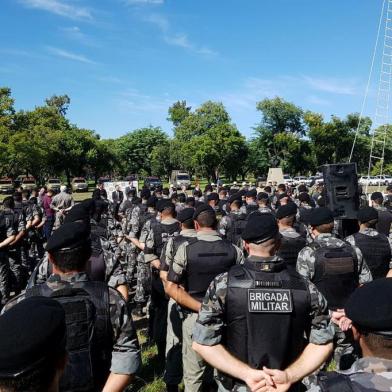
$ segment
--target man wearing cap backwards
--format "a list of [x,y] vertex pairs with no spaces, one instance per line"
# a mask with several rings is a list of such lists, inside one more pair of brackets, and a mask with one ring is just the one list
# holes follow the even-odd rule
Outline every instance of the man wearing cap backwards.
[[[178,392],[178,386],[181,382],[183,377],[182,364],[182,316],[175,301],[171,297],[168,304],[166,347],[166,358],[164,380],[166,384],[166,388],[168,392]],[[185,208],[177,214],[177,218],[181,225],[181,231],[178,236],[169,238],[168,242],[164,246],[160,260],[160,276],[166,288],[167,274],[173,262],[174,256],[179,246],[191,238],[196,237],[196,233],[193,220],[194,208]]]
[[376,209],[371,207],[364,207],[359,210],[357,215],[360,226],[359,232],[349,236],[344,240],[356,246],[360,249],[367,264],[371,272],[373,279],[377,279],[382,277],[386,277],[392,266],[392,240],[388,237],[378,232],[375,228],[378,221],[378,214]]
[[175,209],[175,205],[168,199],[163,199],[157,202],[157,209],[159,214],[156,220],[151,220],[148,233],[146,237],[143,241],[139,240],[131,239],[138,246],[143,250],[145,262],[151,265],[152,272],[151,291],[150,318],[152,322],[152,336],[158,348],[158,357],[164,361],[165,355],[167,317],[167,308],[168,302],[159,273],[160,261],[159,261],[164,245],[170,237],[177,236],[180,231],[180,225],[179,221],[175,219],[176,214]]
[[259,192],[257,195],[258,211],[262,213],[273,213],[273,211],[270,204],[270,197],[268,193],[264,192]]
[[389,236],[392,222],[392,213],[385,207],[383,205],[384,200],[382,192],[373,192],[371,198],[372,206],[377,210],[378,214],[378,222],[376,226],[376,230],[380,233],[385,234],[383,235]]
[[[231,267],[229,271],[218,275],[211,283],[204,298],[193,332],[193,348],[207,361],[218,370],[219,390],[250,391],[263,390],[272,380],[263,370],[265,366],[280,369],[295,367],[296,372],[291,374],[290,381],[294,384],[291,391],[301,390],[298,383],[302,378],[316,370],[328,357],[332,350],[333,331],[330,326],[326,300],[318,291],[314,285],[302,277],[294,270],[287,269],[285,262],[276,255],[280,242],[280,234],[274,215],[257,213],[251,214],[242,236],[245,248],[249,255],[243,264]],[[309,343],[304,338],[306,333]]]
[[224,238],[229,240],[233,244],[241,248],[242,246],[241,234],[246,224],[246,220],[247,216],[241,209],[242,203],[242,195],[238,192],[230,196],[227,202],[228,208],[227,207],[228,214],[222,217],[219,223],[218,230],[219,234]]
[[64,370],[67,359],[66,346],[66,322],[64,309],[58,302],[53,299],[42,297],[32,297],[16,305],[5,314],[0,317],[0,391],[9,392],[58,392],[59,380]]
[[49,259],[53,266],[53,273],[45,284],[32,287],[6,305],[6,311],[25,298],[39,296],[52,297],[59,301],[65,309],[67,320],[67,340],[68,362],[63,376],[60,382],[60,391],[100,391],[111,392],[122,391],[132,381],[133,375],[138,369],[141,361],[139,345],[132,319],[125,301],[119,292],[102,282],[94,282],[90,281],[85,271],[87,262],[91,254],[90,230],[87,224],[83,222],[74,222],[63,224],[49,239],[46,248],[49,254]]
[[[331,211],[324,207],[313,209],[309,219],[310,227],[310,234],[314,241],[300,251],[297,261],[297,271],[316,285],[319,290],[326,298],[334,321],[342,316],[345,303],[353,291],[360,285],[372,281],[372,276],[359,248],[332,236],[334,225],[334,219]],[[336,326],[335,337],[337,346],[335,350],[334,358],[339,369],[348,369],[355,358],[351,337],[343,332]]]
[[299,252],[306,246],[306,239],[293,228],[296,221],[297,207],[295,203],[292,202],[279,208],[276,213],[280,234],[282,235],[281,244],[277,253],[287,264],[289,269],[290,268],[296,269],[296,265]]
[[217,275],[228,270],[233,265],[242,262],[243,258],[242,251],[227,240],[221,238],[216,230],[217,223],[215,211],[207,204],[202,204],[196,208],[193,217],[197,234],[196,238],[192,238],[181,244],[174,256],[173,261],[168,271],[166,291],[182,308],[184,314],[183,327],[183,366],[185,390],[188,392],[201,391],[203,379],[208,384],[212,384],[212,370],[192,348],[192,330],[197,318],[197,313],[201,306],[201,302],[212,279]]
[[[348,371],[337,372],[321,372],[309,390],[313,392],[326,391],[330,392],[359,391],[391,391],[392,383],[392,279],[382,278],[365,285],[354,292],[346,304],[346,312],[355,339],[360,345],[362,353],[362,358],[357,360]],[[285,374],[275,372],[274,379],[276,383],[285,381]]]

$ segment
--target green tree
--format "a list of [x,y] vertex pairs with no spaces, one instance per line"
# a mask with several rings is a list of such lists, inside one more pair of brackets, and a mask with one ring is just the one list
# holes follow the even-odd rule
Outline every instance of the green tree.
[[66,95],[62,95],[58,96],[54,95],[52,97],[45,100],[47,106],[55,108],[60,115],[65,116],[68,110],[70,103],[70,98]]
[[151,157],[155,147],[166,144],[168,141],[168,136],[158,127],[151,127],[147,128],[143,128],[130,132],[116,140],[115,148],[119,164],[119,171],[121,175],[125,176],[132,173],[138,173],[152,175]]

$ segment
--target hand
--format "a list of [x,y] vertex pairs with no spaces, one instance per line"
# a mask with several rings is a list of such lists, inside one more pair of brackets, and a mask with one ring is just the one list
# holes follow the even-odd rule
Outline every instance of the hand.
[[331,316],[331,321],[336,324],[339,325],[339,320],[343,317],[345,317],[345,314],[344,309],[337,309],[336,311],[332,311]]
[[288,372],[275,369],[269,369],[265,367],[263,367],[263,369],[264,373],[270,377],[271,377],[272,381],[272,385],[267,385],[266,389],[264,390],[267,392],[285,392],[289,390],[292,384]]
[[269,390],[266,388],[272,387],[273,383],[271,377],[267,374],[264,371],[250,368],[246,377],[244,380],[249,388],[251,392],[266,392]]
[[345,332],[351,328],[352,326],[352,321],[348,318],[344,316],[339,320],[339,324],[338,324],[340,329],[344,332]]

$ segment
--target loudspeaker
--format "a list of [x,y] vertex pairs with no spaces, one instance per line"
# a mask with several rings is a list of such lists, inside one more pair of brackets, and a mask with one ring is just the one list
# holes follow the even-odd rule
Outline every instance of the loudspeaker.
[[330,164],[322,166],[322,170],[326,195],[326,207],[330,209],[338,219],[356,219],[360,203],[358,184],[357,169],[355,163],[343,163],[341,164]]

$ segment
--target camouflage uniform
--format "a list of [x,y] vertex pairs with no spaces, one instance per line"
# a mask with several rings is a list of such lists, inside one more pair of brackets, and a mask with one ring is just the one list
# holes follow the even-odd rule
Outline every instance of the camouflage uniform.
[[258,211],[261,213],[267,213],[274,214],[274,210],[273,212],[272,208],[264,206],[263,207],[259,207]]
[[[167,328],[166,341],[166,358],[164,378],[165,383],[171,385],[176,385],[180,384],[183,376],[182,359],[182,321],[183,315],[176,302],[171,297],[168,306]],[[163,250],[161,260],[161,270],[168,271],[173,262],[176,251],[173,238],[170,237]],[[196,237],[196,231],[192,229],[187,229],[180,232],[180,236],[185,237]]]
[[232,210],[231,212],[224,216],[222,218],[219,223],[218,230],[219,234],[224,238],[227,238],[227,234],[229,233],[232,223],[231,215],[242,215],[243,213],[239,210]]
[[[352,361],[358,356],[354,351],[352,335],[346,334],[336,325],[334,325],[335,331],[335,345],[334,358],[339,368],[346,368],[352,365]],[[315,250],[308,246],[300,251],[297,261],[297,272],[311,281],[313,280],[315,271],[314,269],[315,263]],[[368,266],[364,260],[360,249],[353,245],[358,261],[359,275],[359,283],[362,284],[372,281],[372,276]],[[339,247],[347,245],[347,243],[335,237],[329,233],[321,233],[314,241],[322,246]]]
[[[192,348],[192,331],[197,318],[197,313],[184,310],[184,318],[182,328],[183,339],[182,354],[185,390],[191,392],[200,390],[202,381],[204,376],[205,380],[211,381],[212,377],[212,370],[196,352]],[[172,282],[174,276],[181,277],[180,281],[182,282],[187,268],[187,250],[188,242],[184,242],[179,247],[173,259],[172,265],[169,269],[168,280]],[[201,232],[197,233],[197,239],[205,241],[217,241],[222,239],[216,231],[205,233]],[[236,262],[239,264],[243,262],[243,252],[237,247],[233,245],[237,251]]]
[[[11,282],[14,287],[14,289],[18,294],[25,283],[24,279],[25,279],[26,274],[22,265],[25,259],[25,254],[23,246],[23,237],[14,245],[10,246],[8,251],[9,261],[9,265],[11,273]],[[14,209],[16,229],[17,235],[20,233],[25,231],[26,227],[26,218],[25,211],[22,207],[20,202],[20,205],[18,209]]]
[[[391,391],[392,379],[392,360],[382,359],[384,358],[366,357],[355,361],[351,368],[345,371],[341,371],[338,373],[348,376],[355,390],[372,391],[385,391],[383,392]],[[311,392],[321,392],[321,388],[316,384],[318,384],[316,376],[310,377],[310,386],[308,390]]]
[[[5,302],[8,298],[10,293],[9,280],[10,269],[9,258],[9,254],[8,247],[0,249],[0,308],[1,306],[1,302]],[[16,216],[13,210],[8,209],[4,209],[0,210],[1,215],[0,219],[4,219],[4,221],[0,223],[3,224],[1,236],[5,238],[0,238],[0,242],[1,242],[8,238],[17,234],[17,225]]]
[[[109,286],[110,317],[113,333],[113,347],[111,363],[111,372],[119,374],[133,374],[139,369],[141,362],[140,350],[135,328],[133,322],[132,318],[128,311],[127,304],[121,295],[114,289]],[[75,284],[81,282],[85,282],[89,280],[86,273],[81,272],[64,275],[61,278],[60,275],[51,275],[47,282],[48,287],[53,290],[59,290],[71,287]],[[25,298],[24,292],[8,303],[3,311],[7,311],[11,307]]]
[[[201,345],[210,346],[221,344],[225,344],[224,340],[226,324],[225,322],[227,287],[228,273],[224,273],[219,275],[212,281],[203,301],[202,306],[193,330],[193,340]],[[306,281],[312,299],[311,303],[312,307],[310,315],[311,317],[311,327],[309,337],[309,342],[320,345],[332,342],[334,333],[330,324],[330,320],[326,301],[322,294],[318,291],[315,285],[308,281]],[[243,392],[248,391],[247,387],[236,385],[234,390]],[[282,260],[277,256],[269,257],[268,262],[276,262]],[[257,262],[263,260],[258,257],[251,256],[248,260]],[[219,391],[227,391],[219,382]]]
[[[151,276],[150,265],[148,259],[146,262],[144,252],[140,252],[137,257],[137,277],[136,290],[134,300],[135,303],[143,305],[147,303],[151,290]],[[142,243],[146,243],[151,227],[152,220],[155,219],[155,213],[150,212],[150,219],[147,220],[141,229],[140,234],[139,241]],[[139,226],[142,221],[142,216],[138,215],[137,219],[137,223]]]

